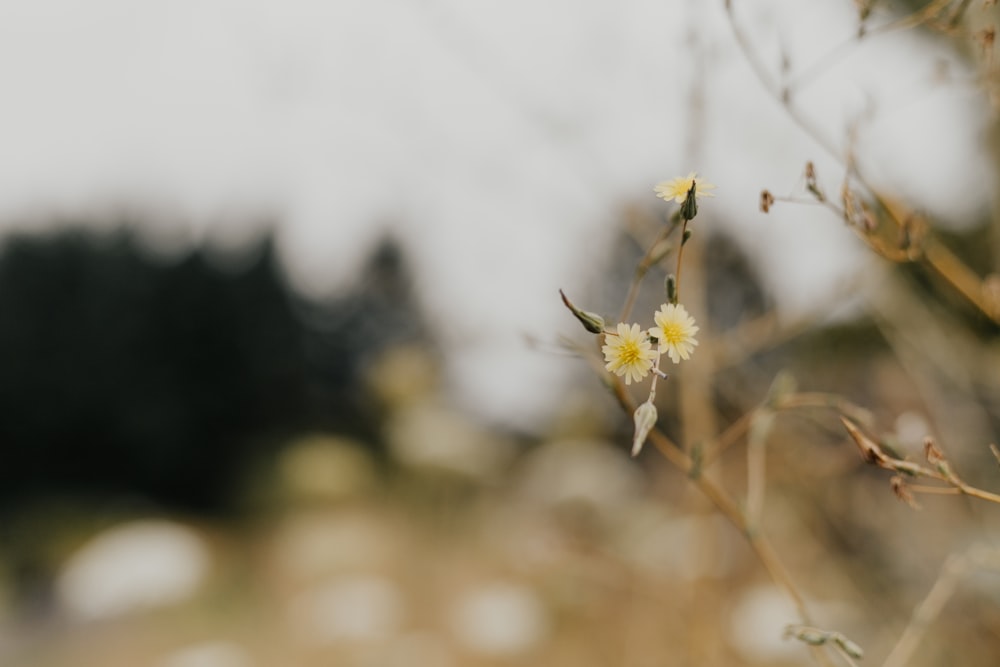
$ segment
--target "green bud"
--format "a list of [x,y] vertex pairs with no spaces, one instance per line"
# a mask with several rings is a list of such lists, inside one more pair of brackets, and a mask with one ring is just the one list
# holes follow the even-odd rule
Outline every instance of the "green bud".
[[838,646],[852,658],[859,660],[863,658],[863,649],[857,644],[846,637],[838,633],[834,639]]
[[687,229],[683,232],[681,244],[682,246],[687,243],[687,241],[691,238],[692,232],[692,231]]
[[674,304],[678,304],[677,283],[676,277],[672,272],[665,277],[665,290],[668,303]]
[[820,646],[825,644],[829,640],[829,635],[824,632],[816,630],[802,630],[796,634],[796,638],[805,643],[814,646]]
[[791,625],[786,627],[785,632],[785,636],[794,638],[809,645],[816,646],[821,646],[827,643],[830,638],[830,633],[821,629],[805,626]]
[[561,290],[559,290],[561,297],[564,304],[581,323],[588,332],[595,334],[603,333],[605,326],[605,320],[599,315],[589,312],[581,310],[575,306]]
[[688,192],[685,201],[682,203],[680,211],[682,219],[686,221],[690,221],[697,215],[698,209],[696,199],[696,195],[697,183],[693,181],[691,187]]

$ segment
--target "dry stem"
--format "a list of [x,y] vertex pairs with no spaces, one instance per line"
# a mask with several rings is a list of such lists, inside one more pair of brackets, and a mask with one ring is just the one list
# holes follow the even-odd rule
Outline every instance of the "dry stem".
[[[1000,504],[1000,495],[969,485],[955,473],[946,457],[929,436],[925,441],[925,455],[931,467],[897,458],[887,453],[879,444],[863,433],[853,422],[842,416],[841,420],[852,439],[858,447],[864,460],[869,463],[900,474],[899,483],[905,487],[904,491],[923,493],[928,493],[930,488],[944,489],[932,493],[948,493],[947,488],[953,492]],[[928,478],[943,482],[948,487],[927,487],[920,485],[909,485],[905,483],[906,478]]]
[[623,322],[628,319],[637,297],[640,284],[647,273],[662,257],[660,250],[668,237],[677,227],[677,220],[671,220],[670,224],[663,228],[650,246],[637,266],[632,278],[622,311],[618,321]]
[[[749,525],[747,518],[738,505],[726,492],[713,481],[701,474],[702,468],[700,464],[682,451],[679,446],[655,427],[649,434],[648,439],[666,459],[689,478],[717,509],[745,538],[771,578],[791,599],[803,624],[812,625],[812,621],[804,597],[768,539],[754,526]],[[632,414],[637,407],[620,378],[613,375],[610,379],[610,386],[618,402],[627,414]],[[814,649],[814,654],[823,665],[830,665],[823,651]]]
[[[787,85],[783,86],[773,79],[736,19],[731,2],[724,2],[728,19],[736,41],[749,65],[765,90],[783,106],[789,118],[840,164],[868,191],[872,193],[878,203],[888,214],[887,218],[896,228],[898,235],[905,236],[915,220],[912,213],[901,214],[900,208],[878,193],[864,178],[853,161],[843,155],[827,137],[804,115],[800,113],[792,103],[791,89]],[[859,235],[878,255],[895,262],[919,260],[925,263],[979,310],[996,323],[1000,325],[1000,306],[986,298],[983,280],[973,271],[939,242],[929,237],[921,239],[920,248],[893,248],[874,236],[871,229],[848,220]],[[911,27],[941,19],[951,0],[937,0],[911,16],[877,30],[879,32]],[[953,28],[969,4],[962,0],[938,27],[945,30]],[[847,211],[828,203],[831,209],[848,218]],[[920,219],[927,229],[926,222]]]
[[961,579],[975,569],[997,569],[997,554],[996,550],[974,547],[963,553],[953,553],[946,559],[934,584],[921,602],[914,610],[908,625],[883,663],[881,667],[902,667],[910,662],[929,626],[937,619],[945,605],[954,593]]

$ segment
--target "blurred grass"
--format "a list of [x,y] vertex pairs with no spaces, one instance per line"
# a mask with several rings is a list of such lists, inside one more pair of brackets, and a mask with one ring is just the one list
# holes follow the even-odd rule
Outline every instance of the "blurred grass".
[[[29,667],[129,665],[197,666],[366,665],[799,665],[810,659],[804,648],[780,635],[795,613],[767,579],[738,533],[716,515],[684,479],[648,454],[636,462],[626,455],[628,424],[595,420],[569,401],[552,434],[532,442],[484,429],[453,410],[434,389],[434,362],[418,348],[394,349],[393,375],[409,367],[418,377],[372,378],[386,404],[390,452],[406,451],[398,441],[420,440],[387,468],[371,459],[364,442],[319,435],[292,442],[274,466],[256,471],[243,502],[243,518],[235,521],[176,520],[194,527],[212,553],[212,574],[195,595],[180,604],[91,621],[75,619],[63,610],[29,616],[7,607],[0,643],[2,664]],[[990,544],[997,530],[994,508],[956,497],[921,497],[924,509],[916,512],[894,498],[884,475],[865,466],[828,410],[780,412],[768,440],[768,481],[763,525],[823,622],[861,643],[874,663],[888,652],[949,555],[973,544]],[[741,396],[763,395],[767,367],[778,362],[812,388],[860,395],[887,432],[899,410],[920,411],[924,404],[885,344],[873,345],[873,328],[843,326],[813,335],[749,362],[750,371],[740,378]],[[937,665],[960,654],[963,665],[993,665],[1000,643],[996,598],[1000,591],[997,574],[982,574],[963,585],[929,629],[914,664]],[[101,520],[80,507],[40,532],[49,538],[54,563],[63,562]],[[746,480],[746,452],[738,445],[724,451],[713,472],[738,496]],[[470,452],[488,465],[450,465],[463,443],[452,443],[447,458],[413,457],[413,450],[457,435],[476,445]],[[995,484],[998,467],[974,447],[952,447],[958,465]],[[419,432],[392,426],[420,411],[427,411]],[[594,386],[589,401],[606,402]]]

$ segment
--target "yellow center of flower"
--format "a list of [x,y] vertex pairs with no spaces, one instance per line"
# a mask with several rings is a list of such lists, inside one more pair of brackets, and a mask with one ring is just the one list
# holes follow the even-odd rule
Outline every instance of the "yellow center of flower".
[[663,342],[675,345],[682,342],[686,339],[685,333],[683,327],[676,323],[669,323],[665,326],[661,327],[662,332],[665,340]]
[[633,341],[629,341],[622,344],[620,348],[620,355],[619,357],[622,365],[627,365],[637,363],[641,358],[641,352],[638,344]]

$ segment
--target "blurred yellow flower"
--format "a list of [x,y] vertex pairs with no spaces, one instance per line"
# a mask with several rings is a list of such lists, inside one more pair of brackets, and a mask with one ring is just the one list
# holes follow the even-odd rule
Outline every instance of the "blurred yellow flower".
[[666,352],[674,363],[679,363],[681,359],[687,360],[698,343],[694,335],[700,330],[694,320],[682,305],[676,304],[664,304],[654,315],[654,320],[657,325],[649,330],[649,334],[658,340],[660,354]]
[[638,324],[618,323],[617,328],[617,333],[607,333],[606,338],[606,343],[602,348],[607,363],[606,369],[613,372],[619,376],[624,376],[626,384],[630,384],[632,380],[640,381],[647,375],[652,367],[657,356],[657,352],[653,350],[646,331],[641,330]]
[[693,184],[696,184],[696,197],[713,197],[714,193],[708,191],[715,188],[716,186],[697,177],[695,172],[691,172],[685,177],[681,177],[659,183],[654,188],[657,196],[667,201],[673,201],[677,203],[683,203]]

